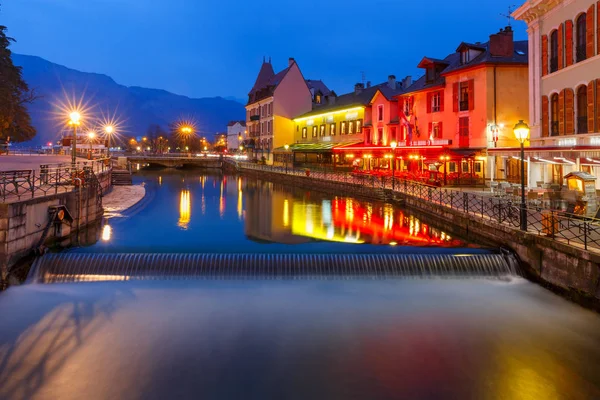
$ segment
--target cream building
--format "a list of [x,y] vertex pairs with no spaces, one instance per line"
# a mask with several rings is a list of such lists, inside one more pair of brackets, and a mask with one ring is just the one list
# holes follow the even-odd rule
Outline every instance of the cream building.
[[[600,0],[529,0],[513,13],[514,18],[527,22],[529,41],[529,124],[531,128],[530,146],[526,151],[529,188],[547,183],[564,184],[564,176],[573,171],[585,171],[597,176],[596,188],[600,188],[600,26]],[[506,149],[505,157],[519,156],[516,149]]]

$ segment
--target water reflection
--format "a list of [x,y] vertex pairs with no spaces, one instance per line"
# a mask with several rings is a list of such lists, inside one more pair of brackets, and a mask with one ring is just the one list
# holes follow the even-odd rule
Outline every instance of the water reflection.
[[[125,212],[120,218],[110,218],[110,227],[102,227],[100,242],[90,249],[77,251],[149,252],[339,252],[375,251],[366,247],[360,250],[352,245],[361,244],[385,246],[427,246],[450,247],[467,245],[435,227],[430,226],[404,210],[385,203],[365,201],[347,197],[339,197],[239,176],[225,176],[216,172],[209,173],[192,170],[142,170],[134,176],[135,183],[145,182],[147,194],[142,206],[137,206],[134,213]],[[262,246],[267,243],[273,245],[268,248]],[[287,245],[297,246],[290,249]]]
[[191,215],[191,211],[190,190],[182,190],[180,194],[179,212],[180,216],[179,217],[178,226],[183,229],[187,229],[190,222]]

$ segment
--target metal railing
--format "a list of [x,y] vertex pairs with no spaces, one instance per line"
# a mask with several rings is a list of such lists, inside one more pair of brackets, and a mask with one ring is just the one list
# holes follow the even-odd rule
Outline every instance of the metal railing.
[[[385,176],[378,176],[341,172],[330,170],[313,171],[282,166],[263,165],[231,160],[225,160],[240,170],[257,170],[288,175],[303,176],[314,179],[358,185],[375,190],[389,190],[389,194],[399,193],[427,201],[427,202],[479,218],[487,222],[503,225],[516,230],[520,228],[520,197],[502,192],[481,194],[431,186],[419,182]],[[533,200],[526,203],[527,227],[528,233],[546,237],[588,250],[593,249],[600,252],[600,220],[549,208],[540,201]]]
[[43,164],[37,169],[4,171],[0,171],[0,199],[3,203],[19,201],[27,199],[47,196],[61,193],[70,192],[77,189],[80,185],[87,186],[88,184],[99,184],[96,175],[110,170],[111,166],[104,160],[99,160],[84,162],[78,162],[75,169],[70,163],[56,164]]

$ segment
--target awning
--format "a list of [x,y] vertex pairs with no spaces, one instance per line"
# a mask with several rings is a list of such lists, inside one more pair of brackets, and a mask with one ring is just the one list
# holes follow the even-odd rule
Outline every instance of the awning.
[[[553,146],[551,147],[525,147],[524,150],[526,157],[534,157],[545,158],[562,157],[572,159],[581,158],[600,159],[600,147],[596,146],[574,146],[570,147],[562,146]],[[512,156],[520,157],[521,148],[492,148],[488,150],[488,155],[493,156],[513,157]]]
[[[331,152],[335,149],[359,143],[359,142],[354,141],[352,142],[347,142],[343,143],[331,142],[304,143],[297,143],[289,145],[289,149],[286,151],[299,152]],[[285,145],[277,148],[272,151],[275,153],[286,153]]]

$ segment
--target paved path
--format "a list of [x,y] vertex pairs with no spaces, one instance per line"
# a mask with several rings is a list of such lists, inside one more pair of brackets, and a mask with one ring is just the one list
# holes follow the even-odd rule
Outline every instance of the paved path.
[[122,217],[121,213],[135,205],[145,197],[145,187],[141,185],[134,185],[132,186],[114,186],[111,192],[103,197],[103,207],[105,212],[104,214],[106,218]]
[[[13,170],[39,170],[40,164],[48,164],[71,163],[71,157],[63,155],[0,155],[0,171]],[[84,158],[79,158],[78,161],[84,161]]]

